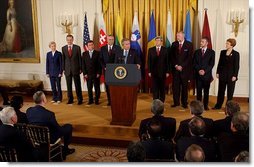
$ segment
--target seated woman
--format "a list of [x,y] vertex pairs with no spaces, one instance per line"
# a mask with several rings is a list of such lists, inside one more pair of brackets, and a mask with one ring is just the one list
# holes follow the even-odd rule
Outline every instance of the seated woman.
[[28,124],[28,120],[26,114],[19,110],[23,107],[23,97],[21,96],[13,96],[11,99],[11,107],[13,107],[16,113],[17,117],[18,118],[17,123],[23,123]]

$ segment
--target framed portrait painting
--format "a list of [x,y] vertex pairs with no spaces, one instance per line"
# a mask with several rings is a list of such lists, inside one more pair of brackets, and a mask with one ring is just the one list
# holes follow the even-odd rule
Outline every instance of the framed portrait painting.
[[25,63],[40,63],[39,48],[38,23],[37,20],[37,9],[36,0],[1,0],[0,3],[0,62]]

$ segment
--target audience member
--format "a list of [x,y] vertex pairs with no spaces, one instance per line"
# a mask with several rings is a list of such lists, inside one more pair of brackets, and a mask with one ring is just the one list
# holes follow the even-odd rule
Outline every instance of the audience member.
[[190,145],[187,149],[185,153],[184,160],[186,162],[204,162],[205,158],[205,154],[202,148],[199,146],[195,144],[191,144],[193,145]]
[[238,112],[240,113],[235,113],[232,119],[231,124],[231,133],[225,133],[227,132],[221,133],[218,137],[218,143],[221,161],[224,162],[233,162],[236,156],[242,151],[249,151],[249,116],[245,113]]
[[13,107],[16,113],[18,119],[17,123],[23,123],[27,124],[28,122],[26,114],[20,111],[20,110],[23,106],[23,97],[21,96],[13,96],[11,99],[11,107]]
[[128,162],[143,162],[145,161],[146,153],[144,148],[140,142],[131,142],[128,147],[127,150],[127,156]]
[[[200,118],[204,121],[206,126],[206,130],[205,137],[210,138],[213,136],[213,120],[209,118],[202,117],[202,116],[204,109],[203,103],[197,100],[193,100],[195,101],[191,101],[190,106],[190,112],[193,118],[195,116]],[[176,142],[182,137],[189,137],[191,136],[188,128],[188,124],[192,118],[191,118],[189,119],[188,119],[181,121],[178,129],[175,136],[174,141]]]
[[14,126],[17,122],[17,116],[13,107],[5,107],[0,113],[0,118],[3,124],[1,125],[0,126],[0,145],[3,146],[15,149],[17,153],[17,157],[19,162],[31,162],[36,161],[35,154],[36,156],[35,150],[30,140],[28,140],[23,132],[18,130]]
[[145,119],[141,121],[139,129],[139,137],[141,141],[147,139],[147,130],[148,124],[152,119],[156,119],[160,122],[162,126],[161,128],[162,128],[160,137],[165,140],[172,141],[173,138],[175,134],[176,128],[176,120],[175,118],[165,117],[163,116],[164,108],[164,103],[158,99],[153,100],[151,110],[154,116],[150,118]]
[[36,105],[33,107],[28,108],[26,113],[29,123],[41,126],[45,126],[49,128],[50,134],[50,142],[53,143],[59,138],[63,137],[64,139],[64,143],[63,152],[64,156],[67,155],[71,154],[75,152],[75,149],[71,149],[67,146],[71,143],[72,135],[72,125],[68,124],[66,124],[62,126],[59,125],[56,119],[54,112],[47,110],[44,106],[46,105],[47,101],[45,94],[41,91],[37,91],[33,96],[33,99]]
[[204,138],[206,126],[204,121],[200,118],[195,116],[192,119],[188,124],[191,137],[181,137],[178,141],[177,139],[176,148],[176,157],[178,160],[179,161],[184,161],[185,152],[190,145],[195,144],[199,145],[204,151],[205,153],[205,161],[208,162],[215,162],[216,160],[216,146],[214,141],[210,139]]
[[249,152],[247,151],[243,151],[241,152],[236,156],[235,161],[236,162],[249,162]]

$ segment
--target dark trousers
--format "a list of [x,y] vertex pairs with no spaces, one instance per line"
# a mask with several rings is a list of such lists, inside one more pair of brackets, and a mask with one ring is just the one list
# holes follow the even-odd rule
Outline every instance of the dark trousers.
[[188,104],[187,99],[188,101],[188,79],[181,77],[181,76],[180,72],[174,72],[173,75],[173,84],[172,82],[173,96],[174,104],[176,105],[180,105],[180,93],[181,95],[181,101],[182,105],[186,105]]
[[110,95],[110,91],[109,86],[105,83],[104,82],[106,90],[106,92],[109,105],[111,102]]
[[68,93],[68,97],[69,101],[73,101],[72,85],[72,79],[73,77],[74,81],[76,92],[77,97],[79,102],[82,102],[83,100],[81,86],[80,75],[75,75],[69,74],[71,75],[66,76],[67,89]]
[[225,81],[219,80],[219,86],[217,100],[216,107],[221,108],[223,104],[224,100],[224,97],[226,88],[227,86],[227,101],[232,100],[233,98],[233,97],[235,86],[236,81],[232,82],[233,81]]
[[160,99],[163,103],[165,100],[165,78],[153,76],[152,79],[153,95],[153,99]]
[[208,107],[209,97],[210,81],[211,80],[203,80],[199,78],[197,78],[196,83],[197,96],[197,100],[202,101],[202,93],[204,90],[204,94],[203,101],[204,107]]
[[53,95],[53,100],[56,101],[62,101],[62,97],[61,82],[61,77],[52,77],[51,75],[50,79],[51,87]]
[[95,102],[98,102],[100,97],[100,78],[93,78],[89,77],[85,80],[87,81],[87,86],[89,98],[89,102],[93,102],[93,93],[92,89],[94,85],[95,91]]
[[72,137],[72,129],[73,129],[71,124],[64,124],[64,125],[60,127],[60,137],[63,137],[64,139],[64,148],[65,148],[67,149],[69,144],[71,143]]

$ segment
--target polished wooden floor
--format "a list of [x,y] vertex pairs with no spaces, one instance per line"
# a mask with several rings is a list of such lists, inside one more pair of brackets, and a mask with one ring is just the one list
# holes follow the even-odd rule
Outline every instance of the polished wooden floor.
[[[85,91],[83,94],[84,99],[84,103],[81,105],[77,105],[77,101],[72,105],[67,105],[66,93],[64,93],[64,101],[60,104],[51,104],[51,96],[47,95],[48,102],[46,106],[51,111],[55,112],[57,120],[61,124],[69,123],[73,125],[73,135],[74,141],[78,143],[99,144],[104,144],[115,143],[111,141],[122,141],[124,145],[130,141],[138,139],[138,128],[141,120],[153,116],[150,110],[152,99],[152,95],[148,94],[140,93],[138,96],[136,119],[132,126],[120,126],[110,125],[111,117],[111,108],[105,105],[107,104],[106,94],[102,93],[100,101],[100,105],[86,105],[87,101],[87,94]],[[179,125],[180,121],[190,117],[190,113],[189,109],[183,109],[182,107],[172,108],[170,106],[172,103],[172,95],[167,95],[166,98],[164,115],[175,118],[177,121],[177,126]],[[225,117],[224,113],[224,109],[220,110],[210,110],[214,105],[216,101],[216,97],[210,96],[209,111],[205,111],[204,116],[211,118],[215,120],[220,119]],[[249,104],[245,98],[239,102],[241,106],[242,111],[248,112],[249,108]],[[34,105],[31,98],[27,97],[25,100],[25,104],[21,111],[25,112],[28,107]],[[190,96],[188,101],[194,100],[196,96]]]

